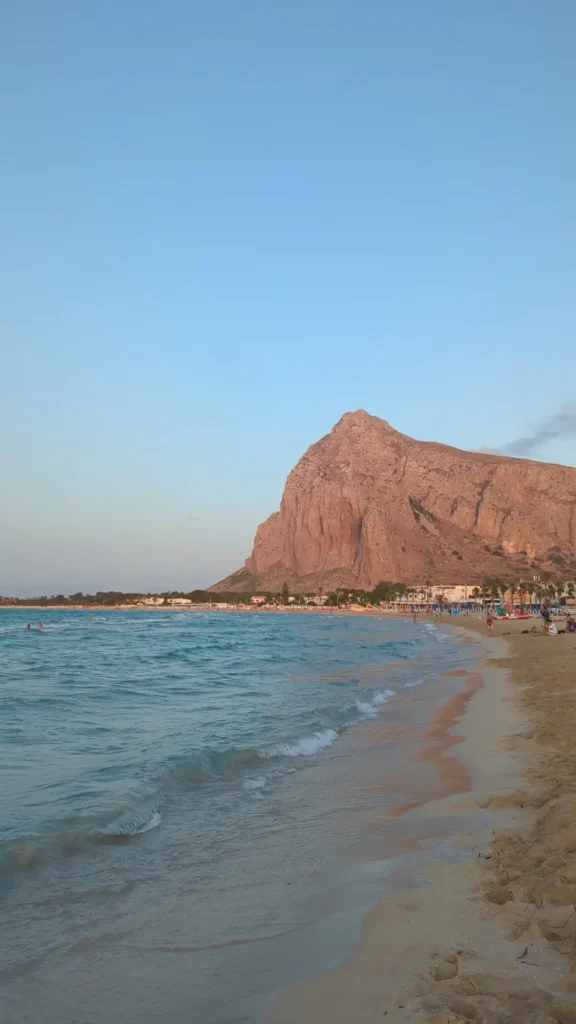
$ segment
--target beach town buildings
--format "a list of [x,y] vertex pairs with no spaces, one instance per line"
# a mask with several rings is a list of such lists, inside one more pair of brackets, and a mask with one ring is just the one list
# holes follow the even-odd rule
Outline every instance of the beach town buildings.
[[430,602],[434,602],[437,596],[441,596],[445,599],[447,603],[459,603],[469,601],[473,599],[473,593],[477,586],[476,584],[459,584],[433,583],[429,585],[425,584],[420,584],[410,589],[418,595],[425,594],[424,600]]
[[402,605],[425,604],[437,604],[440,597],[447,604],[460,604],[475,600],[475,592],[482,589],[476,584],[454,584],[429,582],[431,583],[418,583],[408,586],[405,594],[393,603]]
[[[417,603],[426,604],[437,604],[440,597],[447,604],[459,604],[477,601],[480,597],[485,588],[477,583],[471,584],[428,583],[411,585],[404,596],[397,603],[408,605]],[[515,585],[513,595],[511,587],[500,596],[503,603],[513,603],[518,604],[522,602],[529,603],[534,595],[534,583],[526,581]],[[558,597],[562,596],[558,591]],[[563,592],[566,593],[566,587]]]
[[446,604],[457,604],[474,600],[474,589],[479,589],[476,584],[459,584],[433,583],[420,583],[408,585],[406,592],[393,603],[405,605],[420,604],[436,604],[440,596]]

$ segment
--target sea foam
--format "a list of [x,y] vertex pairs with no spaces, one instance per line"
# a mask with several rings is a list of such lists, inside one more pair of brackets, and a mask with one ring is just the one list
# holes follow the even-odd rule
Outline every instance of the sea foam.
[[163,820],[162,815],[159,811],[155,811],[147,822],[146,822],[137,830],[135,834],[143,834],[152,830],[160,826]]
[[338,732],[334,729],[325,729],[291,743],[280,743],[268,749],[263,755],[265,757],[288,756],[288,757],[311,756],[332,745],[338,737]]
[[359,713],[366,717],[377,717],[378,713],[378,708],[386,704],[390,697],[394,696],[396,691],[387,688],[387,690],[376,693],[371,701],[356,700],[354,704]]

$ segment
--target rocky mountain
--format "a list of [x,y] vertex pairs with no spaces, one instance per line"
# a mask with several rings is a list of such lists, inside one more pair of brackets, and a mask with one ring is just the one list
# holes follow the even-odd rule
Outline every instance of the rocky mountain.
[[272,514],[257,530],[253,551],[243,569],[211,588],[215,591],[280,590],[285,580],[292,592],[309,592],[344,586],[371,588],[381,580],[411,582],[481,583],[486,577],[504,581],[527,579],[544,570],[559,578],[574,578],[576,571],[576,469],[528,460],[458,450],[439,443],[416,441],[394,430],[387,422],[362,411],[345,414],[331,432],[307,450],[287,479],[279,511]]

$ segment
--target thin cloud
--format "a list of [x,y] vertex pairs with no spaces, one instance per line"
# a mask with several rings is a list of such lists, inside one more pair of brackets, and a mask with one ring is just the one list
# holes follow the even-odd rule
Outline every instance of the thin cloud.
[[563,404],[557,413],[541,421],[535,428],[532,433],[519,437],[503,445],[499,449],[482,448],[482,452],[520,457],[528,457],[535,453],[547,442],[566,437],[576,437],[576,402],[569,402]]

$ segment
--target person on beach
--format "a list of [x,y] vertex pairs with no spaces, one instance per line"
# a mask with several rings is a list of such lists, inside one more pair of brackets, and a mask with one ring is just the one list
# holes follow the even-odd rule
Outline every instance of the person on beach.
[[540,613],[543,619],[544,625],[544,632],[546,635],[549,631],[551,616],[550,608],[548,599],[544,598],[541,604]]
[[486,621],[488,632],[489,634],[493,634],[493,625],[494,621],[492,615],[488,614]]

